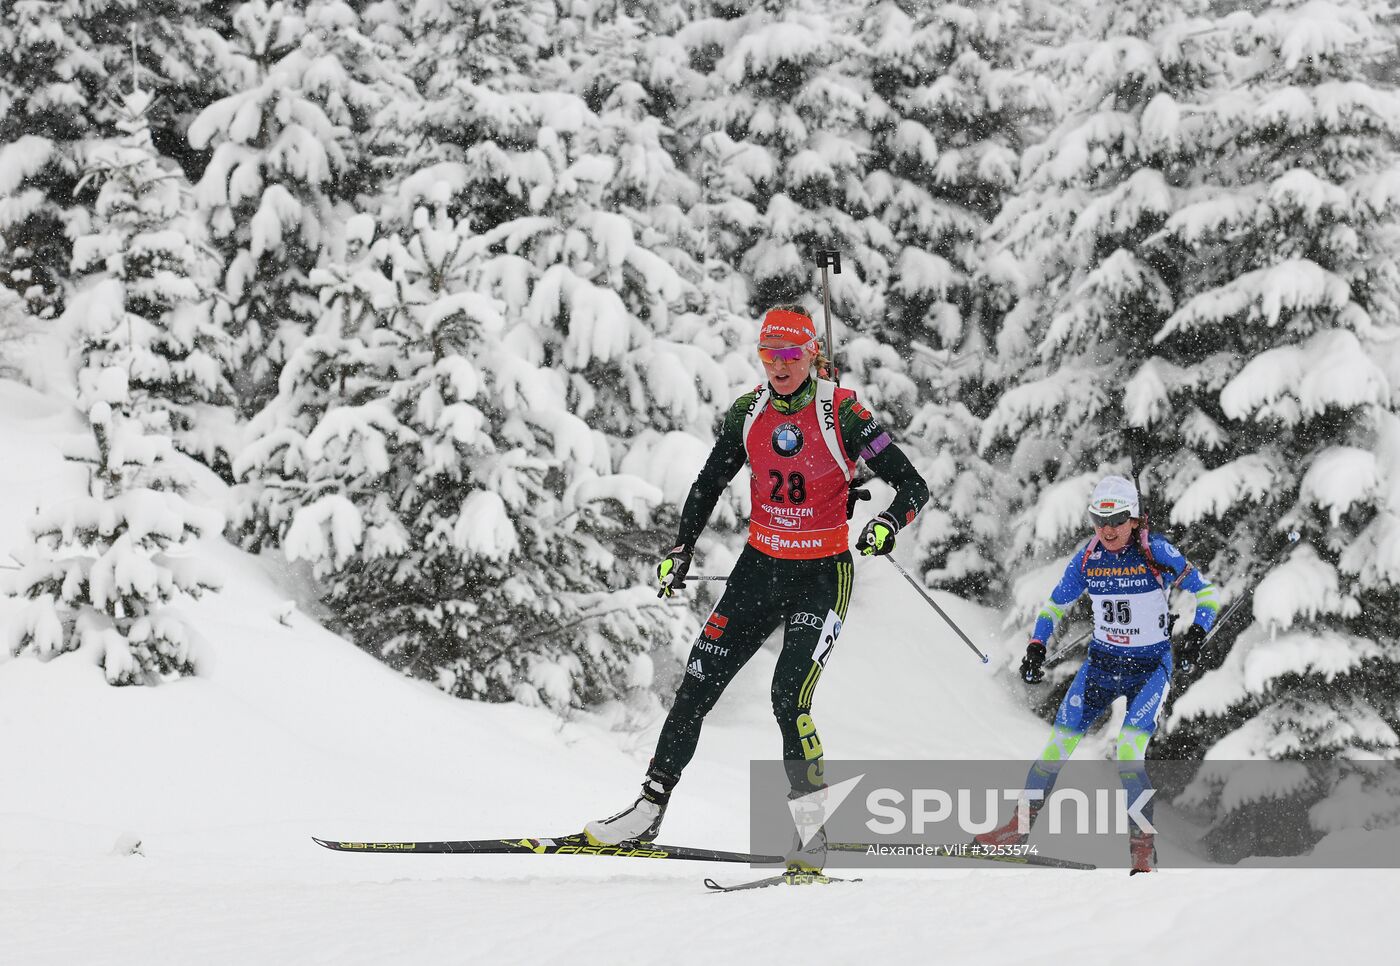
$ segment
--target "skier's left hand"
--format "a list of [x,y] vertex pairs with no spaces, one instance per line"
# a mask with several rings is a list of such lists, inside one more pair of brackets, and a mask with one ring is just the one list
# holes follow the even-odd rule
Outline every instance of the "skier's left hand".
[[1202,647],[1207,633],[1201,625],[1193,623],[1187,631],[1177,648],[1178,666],[1183,673],[1191,673],[1198,665],[1200,660]]
[[1047,650],[1043,642],[1032,638],[1028,643],[1020,668],[1021,677],[1028,683],[1040,683],[1045,677],[1043,666],[1047,656]]
[[692,559],[692,553],[686,546],[677,546],[667,553],[656,569],[659,587],[658,598],[666,598],[672,596],[673,592],[684,588],[686,575]]
[[866,524],[856,543],[857,551],[866,556],[880,556],[889,554],[895,548],[895,535],[899,528],[893,517],[886,512],[882,512]]

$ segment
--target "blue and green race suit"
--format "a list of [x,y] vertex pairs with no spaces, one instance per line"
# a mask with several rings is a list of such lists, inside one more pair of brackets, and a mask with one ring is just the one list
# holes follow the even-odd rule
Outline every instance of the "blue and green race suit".
[[1059,769],[1094,722],[1118,696],[1129,702],[1117,746],[1120,774],[1130,802],[1148,787],[1144,762],[1147,745],[1158,724],[1168,693],[1173,667],[1167,592],[1177,586],[1196,595],[1194,622],[1209,632],[1219,610],[1215,587],[1164,537],[1151,533],[1144,542],[1136,532],[1125,548],[1113,553],[1094,540],[1070,559],[1060,580],[1037,617],[1031,638],[1047,642],[1068,608],[1087,591],[1093,610],[1094,630],[1086,662],[1079,669],[1057,712],[1050,741],[1028,776],[1026,789],[1038,789],[1048,795]]

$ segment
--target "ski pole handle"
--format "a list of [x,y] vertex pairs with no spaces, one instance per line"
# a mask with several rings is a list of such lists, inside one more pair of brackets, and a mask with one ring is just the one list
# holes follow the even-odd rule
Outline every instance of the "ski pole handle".
[[816,263],[821,270],[823,305],[825,321],[826,343],[825,347],[827,356],[831,363],[833,380],[839,385],[839,371],[836,361],[830,310],[828,266],[833,274],[841,274],[840,252],[835,250],[821,250],[817,252]]
[[918,581],[900,564],[891,555],[886,558],[905,579],[955,632],[961,639],[981,660],[985,664],[989,663],[990,658],[978,648],[953,620],[932,598]]

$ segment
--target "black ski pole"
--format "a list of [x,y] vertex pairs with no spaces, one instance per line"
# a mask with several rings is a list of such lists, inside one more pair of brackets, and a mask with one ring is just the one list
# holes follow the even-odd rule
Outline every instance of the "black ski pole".
[[1057,646],[1054,651],[1050,652],[1045,659],[1044,666],[1048,667],[1057,663],[1070,652],[1088,639],[1093,633],[1092,627],[1077,635],[1072,639]]
[[[824,348],[831,367],[831,378],[838,386],[840,383],[840,372],[836,362],[836,356],[830,308],[828,267],[833,275],[841,273],[840,251],[836,250],[818,250],[816,257],[816,262],[821,271],[823,304],[826,340]],[[862,480],[860,470],[849,485],[847,512],[847,520],[851,518],[856,500],[870,500],[870,492],[863,488],[863,484],[873,477],[867,475]]]
[[990,658],[978,648],[953,620],[932,598],[915,578],[900,564],[891,556],[885,557],[905,579],[955,632],[972,651],[979,656],[984,664],[989,663]]
[[[1259,581],[1255,582],[1222,612],[1202,642],[1200,650],[1194,665],[1198,667],[1204,665],[1204,659],[1208,649],[1219,632],[1247,600],[1252,600],[1253,593],[1257,588]],[[1286,535],[1288,542],[1266,560],[1272,563],[1299,541],[1301,534],[1297,531],[1288,531]]]
[[821,270],[823,302],[825,321],[826,342],[825,349],[831,365],[833,381],[839,385],[840,379],[836,359],[830,310],[828,266],[833,274],[841,274],[840,252],[835,250],[818,250],[815,262]]

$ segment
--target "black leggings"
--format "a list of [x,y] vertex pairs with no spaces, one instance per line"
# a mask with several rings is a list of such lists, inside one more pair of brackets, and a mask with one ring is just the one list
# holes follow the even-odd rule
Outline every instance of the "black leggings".
[[810,712],[814,690],[833,648],[849,604],[853,582],[853,566],[850,552],[815,560],[781,560],[746,546],[727,582],[726,589],[687,658],[687,668],[659,738],[652,766],[678,778],[694,754],[703,720],[733,678],[775,628],[784,624],[784,643],[776,664],[771,693],[773,709],[783,738],[783,753],[793,790],[808,791],[823,786],[822,748]]

